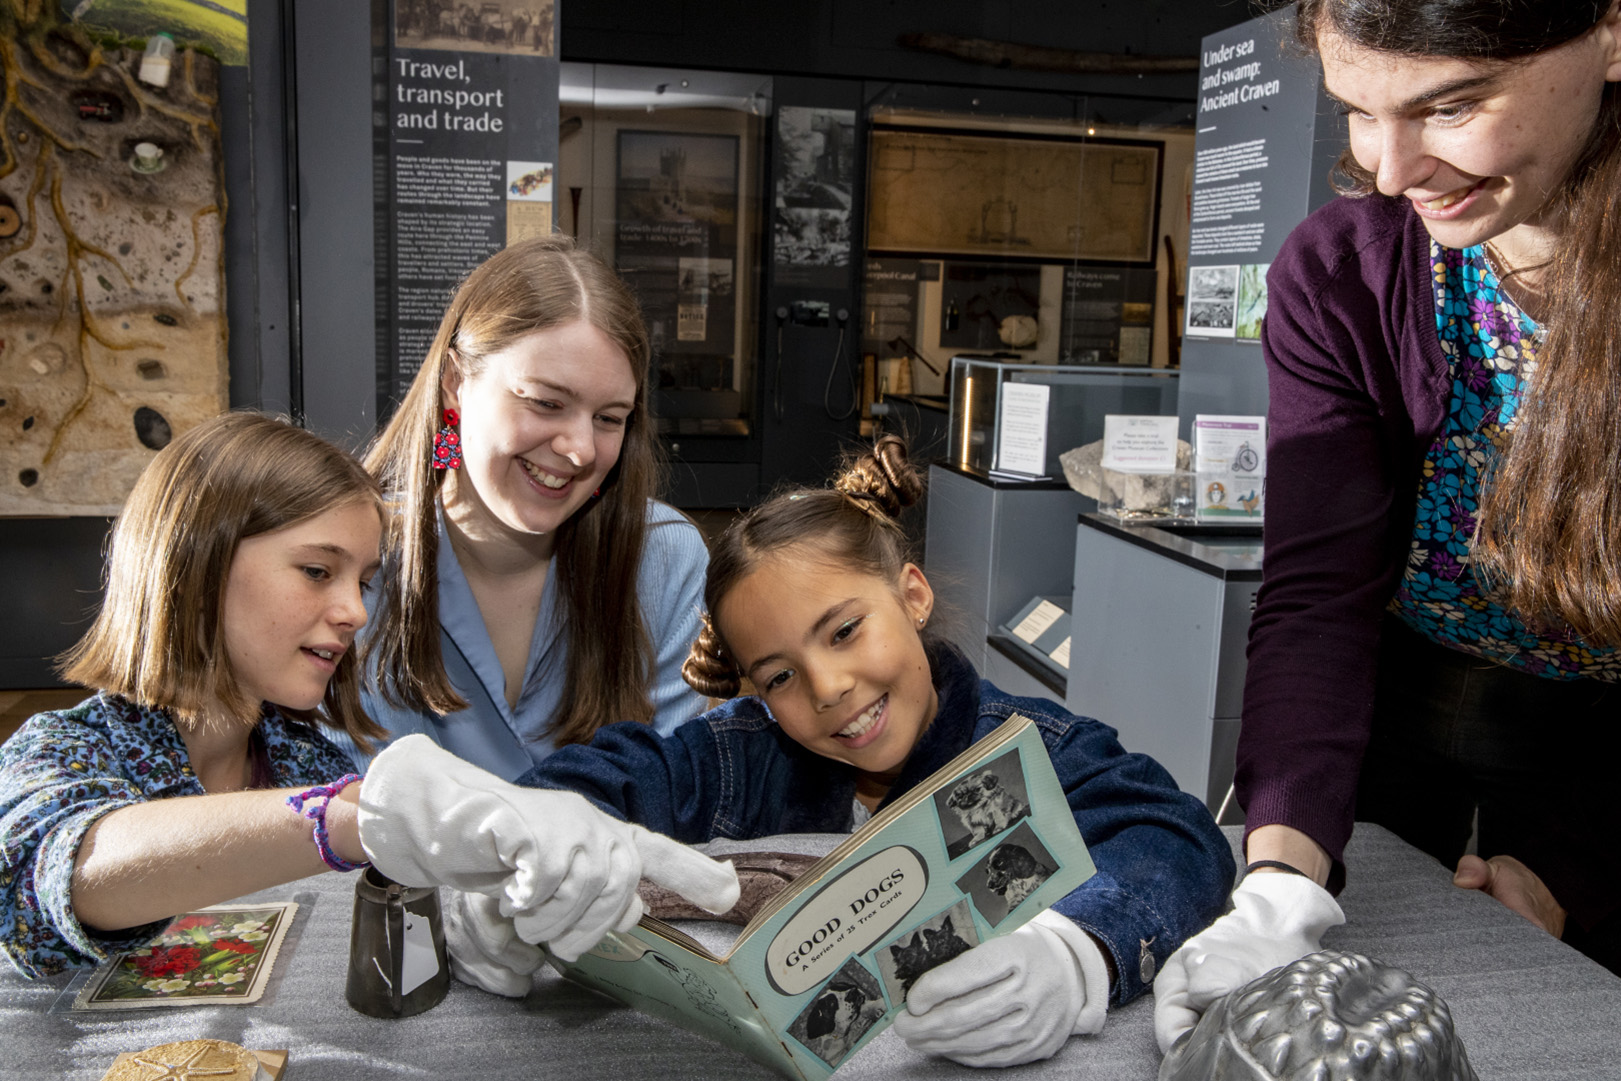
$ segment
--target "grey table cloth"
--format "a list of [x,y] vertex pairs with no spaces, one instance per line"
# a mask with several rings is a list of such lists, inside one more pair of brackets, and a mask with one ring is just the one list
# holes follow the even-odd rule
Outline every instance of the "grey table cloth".
[[[354,877],[329,873],[254,895],[255,900],[297,899],[305,905],[268,998],[258,1005],[72,1014],[61,1000],[70,977],[31,981],[0,971],[0,1079],[98,1079],[119,1052],[206,1035],[251,1047],[291,1049],[286,1081],[416,1078],[702,1081],[778,1076],[729,1049],[574,987],[546,969],[526,1000],[505,1000],[456,983],[441,1006],[414,1018],[384,1021],[351,1011],[343,997]],[[1360,824],[1347,851],[1351,881],[1342,898],[1349,924],[1330,933],[1324,945],[1367,954],[1411,971],[1448,1000],[1472,1062],[1482,1079],[1621,1079],[1621,980],[1482,895],[1456,890],[1448,870],[1376,825]],[[1152,1037],[1152,1000],[1147,996],[1111,1014],[1101,1036],[1073,1039],[1053,1061],[988,1073],[913,1053],[888,1030],[851,1059],[836,1075],[843,1079],[988,1078],[1055,1077],[1123,1081],[1155,1079],[1160,1059]],[[746,847],[820,851],[825,839],[807,839],[801,846],[780,838]],[[1239,830],[1226,830],[1236,848]]]

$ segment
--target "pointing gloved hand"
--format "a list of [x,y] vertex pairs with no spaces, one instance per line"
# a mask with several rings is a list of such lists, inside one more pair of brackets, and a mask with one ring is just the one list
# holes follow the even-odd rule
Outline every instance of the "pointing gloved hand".
[[574,961],[611,930],[629,930],[644,911],[635,891],[643,875],[709,911],[723,913],[736,904],[740,890],[735,870],[667,837],[621,821],[601,811],[579,794],[515,786],[439,747],[423,734],[398,739],[374,759],[361,786],[359,820],[361,843],[379,872],[406,885],[442,885],[498,897],[501,915],[514,916],[517,932],[527,942],[545,942],[560,959]]
[[538,947],[525,942],[518,936],[513,919],[500,913],[500,899],[489,895],[450,889],[444,908],[444,932],[453,975],[460,981],[502,996],[520,998],[526,996],[533,986],[533,974],[544,962],[544,952]]
[[1072,921],[1048,909],[1014,932],[988,941],[919,977],[907,995],[907,1008],[895,1018],[894,1029],[915,1051],[942,1055],[962,1064],[977,1067],[1000,1067],[1045,1059],[1056,1053],[1073,1034],[1096,1034],[1103,1027],[1109,994],[1108,970],[1099,946]]
[[1162,1052],[1167,1052],[1181,1035],[1195,1027],[1204,1011],[1217,1000],[1269,971],[1318,950],[1325,930],[1346,922],[1341,908],[1327,890],[1302,875],[1253,873],[1245,876],[1232,894],[1232,911],[1216,920],[1209,928],[1185,942],[1166,962],[1155,980],[1155,1037]]

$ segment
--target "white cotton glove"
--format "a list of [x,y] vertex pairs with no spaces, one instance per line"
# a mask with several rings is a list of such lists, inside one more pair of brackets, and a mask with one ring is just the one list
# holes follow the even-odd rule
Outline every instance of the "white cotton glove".
[[1095,1034],[1103,1028],[1109,993],[1108,969],[1098,945],[1071,920],[1048,909],[1014,932],[988,941],[919,977],[907,997],[907,1008],[894,1019],[894,1030],[915,1051],[940,1055],[973,1067],[1002,1067],[1050,1058],[1074,1034]]
[[1232,893],[1232,911],[1216,920],[1209,928],[1185,942],[1165,963],[1155,981],[1155,1037],[1162,1052],[1167,1052],[1180,1036],[1195,1027],[1205,1009],[1226,995],[1272,970],[1318,950],[1325,930],[1345,922],[1343,911],[1329,892],[1305,876],[1290,874],[1247,874]]
[[378,871],[405,885],[441,885],[499,897],[501,915],[516,916],[515,926],[525,942],[544,942],[562,960],[574,961],[611,930],[629,930],[644,913],[635,889],[643,875],[713,913],[726,912],[741,893],[735,870],[669,838],[617,820],[575,793],[518,787],[444,750],[423,734],[415,734],[393,743],[374,759],[360,788],[359,826],[362,844]]
[[460,981],[498,995],[515,998],[526,997],[533,985],[533,974],[544,963],[545,955],[540,948],[523,941],[518,935],[512,918],[501,914],[499,898],[493,896],[450,889],[443,910],[443,925],[452,974]]

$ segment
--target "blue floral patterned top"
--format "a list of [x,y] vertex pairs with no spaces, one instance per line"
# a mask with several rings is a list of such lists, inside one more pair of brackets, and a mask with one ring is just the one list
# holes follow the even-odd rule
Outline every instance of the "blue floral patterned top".
[[1522,387],[1534,373],[1537,327],[1507,295],[1486,259],[1483,245],[1454,251],[1431,242],[1431,261],[1439,338],[1452,375],[1448,420],[1424,459],[1410,556],[1404,577],[1390,608],[1414,630],[1439,643],[1537,675],[1557,679],[1592,678],[1621,680],[1621,658],[1613,648],[1591,647],[1570,633],[1540,635],[1483,593],[1470,567],[1481,474],[1503,445],[1514,420]]
[[[74,916],[69,892],[76,853],[86,832],[99,817],[118,808],[156,799],[203,794],[178,729],[166,710],[139,706],[123,698],[103,692],[68,710],[41,713],[28,720],[0,749],[0,950],[22,974],[32,977],[99,963],[111,952],[136,946],[162,929],[160,923],[104,935],[84,928]],[[353,770],[351,759],[313,728],[267,709],[258,726],[269,771],[269,788],[325,784]]]

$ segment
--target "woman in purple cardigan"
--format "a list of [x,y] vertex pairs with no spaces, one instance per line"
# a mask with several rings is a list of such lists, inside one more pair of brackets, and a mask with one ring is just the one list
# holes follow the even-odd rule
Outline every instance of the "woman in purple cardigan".
[[[1621,0],[1299,0],[1298,37],[1321,56],[1326,87],[1349,113],[1348,195],[1316,212],[1289,237],[1269,273],[1270,308],[1262,331],[1271,391],[1265,578],[1252,626],[1236,789],[1247,814],[1249,874],[1234,893],[1234,911],[1177,951],[1156,981],[1156,1034],[1165,1048],[1213,1001],[1265,971],[1316,949],[1324,929],[1344,920],[1333,896],[1344,882],[1343,851],[1355,818],[1379,822],[1446,863],[1459,886],[1481,890],[1621,973],[1621,869],[1604,852],[1621,816],[1609,792],[1621,737],[1621,471]],[[1478,856],[1463,854],[1478,812]]]

